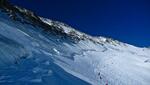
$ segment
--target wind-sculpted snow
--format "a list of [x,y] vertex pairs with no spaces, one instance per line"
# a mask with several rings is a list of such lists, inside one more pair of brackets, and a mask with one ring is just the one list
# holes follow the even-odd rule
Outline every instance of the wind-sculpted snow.
[[21,45],[15,42],[14,41],[7,38],[1,35],[0,36],[0,55],[1,53],[0,62],[0,66],[3,67],[11,65],[9,64],[17,63],[18,60],[26,57],[27,55],[27,53],[24,47]]
[[[4,10],[4,8],[1,8],[0,13],[0,85],[150,85],[150,48],[141,48],[137,47],[104,37],[93,37],[78,31],[69,26],[62,23],[43,18],[37,18],[36,23],[31,19],[24,18],[25,16],[18,15],[17,17],[29,23],[23,23],[19,20],[14,19],[10,16],[10,12]],[[35,17],[33,13],[25,13],[26,16]],[[27,10],[22,10],[21,8],[17,8],[22,12],[27,12]],[[48,27],[48,29],[45,28]]]

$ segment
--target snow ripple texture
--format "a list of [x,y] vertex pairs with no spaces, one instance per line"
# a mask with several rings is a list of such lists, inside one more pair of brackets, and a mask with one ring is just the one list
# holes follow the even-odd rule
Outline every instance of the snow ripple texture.
[[[87,39],[81,40],[77,42],[73,42],[68,37],[70,36],[64,37],[56,34],[56,35],[43,31],[42,27],[36,26],[30,25],[32,24],[21,23],[17,21],[12,20],[8,15],[1,10],[0,13],[0,85],[150,85],[150,49],[146,48],[141,48],[130,45],[106,38],[102,37],[93,37],[86,35],[94,40]],[[71,31],[75,32],[78,36],[85,35],[77,31],[72,28],[61,23],[57,22],[54,27],[63,29],[66,34],[71,32]],[[43,22],[51,26],[53,25],[52,20],[47,19],[43,18],[40,18]],[[92,42],[94,41],[99,42],[99,43]]]

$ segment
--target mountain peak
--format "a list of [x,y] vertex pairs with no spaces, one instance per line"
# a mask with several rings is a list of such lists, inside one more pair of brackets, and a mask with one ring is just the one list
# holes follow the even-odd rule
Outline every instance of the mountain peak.
[[150,83],[150,50],[146,48],[140,48],[117,41],[110,38],[100,37],[94,37],[76,30],[70,26],[67,25],[61,22],[55,21],[37,16],[36,14],[26,9],[15,6],[10,4],[5,0],[1,0],[0,4],[0,85],[61,85],[149,85]]
[[11,4],[6,0],[1,0],[1,7],[3,11],[3,12],[7,13],[12,20],[17,21],[23,24],[29,24],[33,26],[35,26],[36,23],[36,26],[40,27],[45,31],[49,32],[53,34],[55,34],[59,36],[59,34],[62,38],[62,36],[67,37],[73,39],[74,42],[75,40],[75,42],[82,39],[85,39],[85,35],[79,35],[81,36],[77,35],[77,33],[79,34],[78,32],[72,29],[71,29],[72,31],[68,33],[66,33],[66,30],[62,28],[63,25],[68,26],[64,24],[57,21],[52,21],[53,23],[53,25],[51,25],[48,23],[47,23],[34,13],[31,11],[27,10],[27,9],[16,6],[15,6]]
[[[103,44],[106,43],[110,43],[114,45],[120,45],[115,40],[108,38],[104,38],[104,36],[102,40],[102,36],[101,38],[95,37],[93,37],[84,33],[80,32],[69,26],[68,25],[58,21],[54,21],[49,19],[43,18],[42,18],[38,16],[33,12],[24,8],[23,8],[16,6],[15,6],[11,4],[6,0],[1,0],[1,7],[9,16],[12,20],[21,22],[21,23],[25,24],[29,24],[35,26],[35,24],[40,27],[45,31],[59,35],[62,37],[62,36],[67,37],[71,39],[73,39],[73,41],[77,42],[81,40],[89,40],[95,43]],[[105,43],[103,40],[106,39]]]

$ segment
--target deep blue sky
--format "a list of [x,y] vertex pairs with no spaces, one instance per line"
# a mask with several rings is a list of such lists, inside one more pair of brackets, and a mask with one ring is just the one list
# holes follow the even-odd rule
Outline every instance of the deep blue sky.
[[18,6],[24,7],[33,11],[38,15],[49,18],[55,20],[61,21],[68,24],[77,29],[88,34],[96,36],[103,36],[110,37],[117,40],[131,44],[138,46],[150,46],[150,1],[148,0],[120,0],[10,0],[13,4],[20,5]]

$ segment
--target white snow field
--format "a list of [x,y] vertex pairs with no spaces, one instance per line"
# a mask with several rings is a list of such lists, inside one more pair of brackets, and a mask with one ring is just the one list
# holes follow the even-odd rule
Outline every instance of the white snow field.
[[1,0],[0,5],[0,85],[150,85],[150,48],[143,48],[137,47],[108,38],[102,37],[93,37],[78,31],[67,25],[59,22],[36,16],[35,14],[25,9],[14,6],[8,3],[4,0]]

